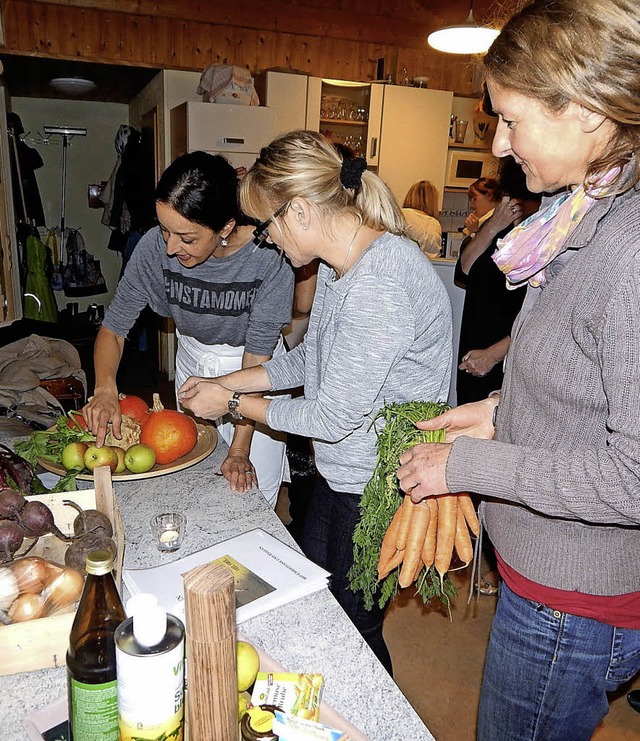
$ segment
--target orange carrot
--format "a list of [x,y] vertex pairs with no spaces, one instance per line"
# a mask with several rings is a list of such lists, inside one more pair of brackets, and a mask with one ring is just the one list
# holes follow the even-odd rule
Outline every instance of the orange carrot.
[[449,569],[455,540],[455,536],[457,517],[457,496],[453,495],[438,496],[438,519],[437,536],[435,558],[434,560],[436,569],[442,580]]
[[460,494],[458,497],[458,504],[463,513],[467,523],[474,535],[478,536],[480,531],[480,527],[476,512],[471,499],[468,494]]
[[425,566],[429,568],[433,565],[435,556],[437,527],[438,519],[438,509],[437,502],[433,497],[426,500],[430,510],[430,518],[427,532],[422,550],[422,560]]
[[412,515],[412,511],[414,506],[410,496],[405,494],[401,507],[401,516],[398,532],[396,538],[396,546],[399,550],[403,550],[406,548],[407,536]]
[[457,513],[457,517],[455,537],[455,548],[459,558],[463,561],[465,566],[469,564],[473,558],[473,549],[467,527],[467,523],[461,507],[458,505]]
[[400,505],[396,511],[388,527],[383,539],[378,560],[378,579],[385,578],[380,576],[381,572],[389,573],[390,570],[387,566],[387,562],[395,556],[396,550],[396,538],[400,523],[402,512],[402,505]]
[[422,550],[425,540],[430,518],[430,508],[425,500],[413,505],[413,511],[407,536],[406,551],[398,582],[400,587],[405,587],[412,583],[416,569],[420,565]]

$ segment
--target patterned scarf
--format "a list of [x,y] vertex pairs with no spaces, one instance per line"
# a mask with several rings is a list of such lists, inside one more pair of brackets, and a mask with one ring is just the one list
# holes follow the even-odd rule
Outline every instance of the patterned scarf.
[[566,249],[565,244],[582,219],[600,195],[619,172],[617,167],[608,172],[599,180],[598,184],[587,191],[583,184],[572,192],[564,193],[541,211],[536,212],[510,231],[506,237],[497,241],[497,249],[492,258],[500,270],[507,275],[507,289],[514,290],[522,283],[528,281],[530,285],[536,287],[544,285],[547,280],[547,266]]

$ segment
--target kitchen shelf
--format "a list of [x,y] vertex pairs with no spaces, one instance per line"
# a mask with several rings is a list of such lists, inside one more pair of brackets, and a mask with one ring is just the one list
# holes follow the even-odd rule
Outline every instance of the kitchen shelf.
[[453,143],[449,142],[448,147],[449,149],[453,149],[460,150],[460,149],[467,150],[473,150],[489,152],[491,151],[491,147],[483,144],[475,144],[457,143]]
[[366,127],[368,122],[364,121],[356,121],[345,119],[331,119],[321,118],[319,123],[325,124],[354,126],[361,127]]

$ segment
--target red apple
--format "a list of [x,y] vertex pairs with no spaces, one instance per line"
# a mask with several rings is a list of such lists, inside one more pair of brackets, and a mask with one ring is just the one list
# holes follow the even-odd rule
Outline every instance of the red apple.
[[89,471],[93,471],[96,467],[103,466],[108,466],[114,473],[118,465],[118,457],[115,451],[112,447],[104,445],[98,448],[96,445],[90,445],[84,455],[84,465]]

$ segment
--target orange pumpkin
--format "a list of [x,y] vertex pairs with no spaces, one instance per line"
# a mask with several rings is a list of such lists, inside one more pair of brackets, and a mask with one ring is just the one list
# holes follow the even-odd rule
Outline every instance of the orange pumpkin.
[[159,395],[153,393],[153,407],[146,413],[140,437],[140,442],[150,446],[155,452],[157,464],[166,464],[171,463],[188,454],[196,445],[198,434],[196,423],[192,418],[181,412],[165,409],[160,401]]
[[141,423],[146,414],[149,412],[149,408],[146,402],[141,398],[137,396],[120,393],[118,397],[120,413],[130,417]]

